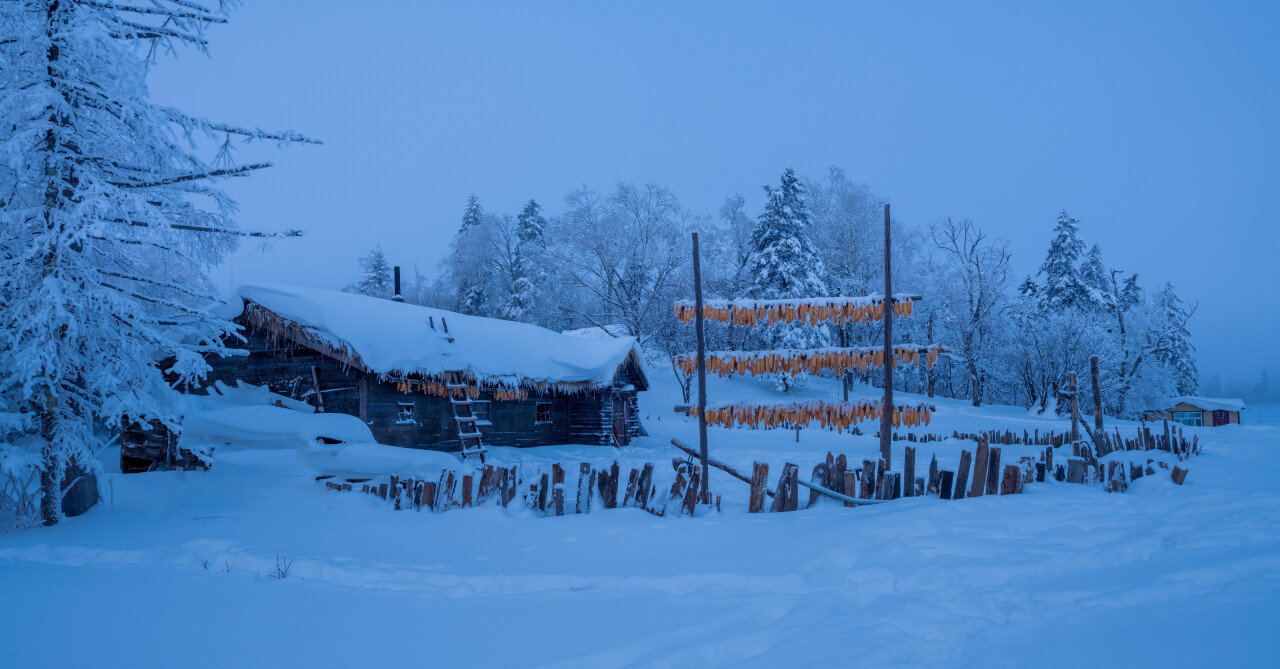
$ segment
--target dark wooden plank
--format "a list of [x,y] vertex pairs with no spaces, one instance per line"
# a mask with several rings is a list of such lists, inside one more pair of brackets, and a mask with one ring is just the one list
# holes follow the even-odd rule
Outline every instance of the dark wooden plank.
[[575,508],[575,514],[588,513],[592,494],[592,470],[590,464],[586,462],[580,463]]
[[938,474],[938,486],[941,499],[948,500],[952,499],[953,493],[953,482],[954,476],[953,472],[946,470],[940,470]]
[[750,487],[748,513],[759,513],[764,511],[765,491],[767,484],[768,472],[769,466],[765,463],[753,462],[752,476],[750,480]]
[[1004,495],[1020,493],[1021,473],[1021,469],[1015,465],[1007,465],[1004,469],[1003,479],[1001,480],[1000,494]]
[[962,499],[965,495],[965,490],[968,480],[972,456],[970,452],[966,450],[962,450],[959,463],[958,471],[956,475],[955,488],[951,499]]
[[462,488],[461,493],[461,505],[464,509],[472,506],[473,495],[472,491],[473,475],[468,474],[461,477],[461,484]]
[[969,488],[967,495],[970,497],[974,497],[983,495],[985,490],[988,470],[988,458],[991,448],[986,437],[984,436],[979,439],[976,449],[976,455],[973,465],[973,471],[972,484]]
[[623,506],[632,506],[636,497],[636,493],[639,477],[639,470],[632,468],[630,472],[623,502]]
[[832,473],[833,483],[835,487],[834,490],[842,494],[852,495],[844,489],[846,478],[845,474],[848,470],[847,459],[844,454],[840,454],[835,459],[835,467]]
[[1174,483],[1178,485],[1183,485],[1184,482],[1189,470],[1174,466],[1171,472],[1171,478]]
[[987,494],[997,494],[1000,486],[1001,460],[1001,449],[997,447],[993,447],[989,449],[988,466],[988,470],[986,476],[985,486]]
[[928,473],[928,480],[926,490],[926,495],[938,494],[940,490],[939,471],[936,454],[932,456]]
[[1070,483],[1084,483],[1085,465],[1083,460],[1079,458],[1069,458],[1067,464],[1067,469],[1066,480]]
[[564,470],[559,463],[553,463],[552,468],[552,498],[555,516],[560,516],[564,515],[564,490],[565,474]]
[[[844,490],[851,492],[857,490],[857,485],[856,472],[853,470],[846,470],[844,473]],[[844,502],[845,507],[854,507],[855,505],[849,502]],[[852,496],[846,491],[846,496]]]
[[859,492],[859,498],[865,499],[869,499],[873,498],[876,488],[875,484],[876,464],[870,460],[864,460],[863,464],[861,482],[861,488]]
[[636,497],[637,505],[643,509],[649,510],[651,496],[653,492],[652,483],[653,465],[650,463],[646,463],[641,470],[637,485]]
[[916,451],[915,447],[904,447],[904,461],[902,477],[905,483],[903,491],[903,495],[909,497],[915,495],[915,463]]

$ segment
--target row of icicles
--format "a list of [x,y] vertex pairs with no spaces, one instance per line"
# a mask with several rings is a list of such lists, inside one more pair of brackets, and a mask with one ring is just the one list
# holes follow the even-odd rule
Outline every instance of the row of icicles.
[[[475,386],[469,386],[458,389],[449,389],[445,383],[437,381],[401,381],[397,383],[397,387],[400,392],[407,393],[416,391],[444,398],[452,398],[454,393],[461,391],[466,398],[475,400],[481,396],[482,388]],[[528,393],[526,389],[516,388],[497,387],[482,390],[491,394],[493,399],[503,401],[515,401],[527,399]]]
[[[826,369],[840,375],[854,369],[864,373],[868,368],[883,368],[884,362],[883,347],[833,348],[801,350],[759,351],[719,351],[706,353],[706,370],[721,377],[732,375],[798,374],[804,372],[817,375]],[[930,370],[936,363],[941,347],[934,344],[928,346],[900,345],[894,348],[895,368],[905,364],[917,365],[925,364]],[[675,355],[675,362],[685,374],[695,375],[697,361],[695,352]]]
[[[730,428],[739,426],[760,429],[784,428],[795,429],[806,426],[815,421],[824,428],[841,432],[862,421],[881,418],[882,404],[876,401],[830,403],[819,401],[801,403],[768,405],[729,405],[707,409],[705,414],[708,425],[719,425]],[[891,413],[891,423],[894,427],[926,425],[930,424],[932,407],[924,404],[913,407],[898,405]],[[697,416],[697,407],[690,407],[687,413],[691,416]]]
[[[814,326],[829,323],[843,325],[846,320],[856,323],[882,320],[884,313],[884,300],[861,303],[845,300],[834,299],[829,302],[816,301],[800,302],[780,302],[766,301],[750,305],[717,303],[703,304],[703,318],[712,321],[750,327],[786,323]],[[674,307],[674,314],[684,325],[693,322],[696,315],[696,306],[687,302],[679,302]],[[906,317],[912,314],[913,301],[908,298],[893,302],[893,316]]]

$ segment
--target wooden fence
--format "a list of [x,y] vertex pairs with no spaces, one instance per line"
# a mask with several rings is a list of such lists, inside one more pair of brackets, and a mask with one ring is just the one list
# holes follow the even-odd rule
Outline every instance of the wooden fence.
[[[493,501],[505,508],[516,502],[542,515],[589,514],[592,510],[635,507],[657,516],[676,515],[695,515],[702,468],[686,460],[674,459],[675,480],[668,490],[660,491],[654,481],[655,466],[649,462],[639,469],[631,469],[624,487],[621,480],[621,469],[616,461],[608,468],[596,469],[586,462],[577,464],[578,475],[573,488],[566,487],[566,469],[559,463],[553,463],[548,471],[545,467],[519,466],[506,467],[486,465],[475,474],[465,474],[445,469],[436,481],[390,476],[387,482],[350,481],[336,482],[329,476],[318,477],[328,489],[352,491],[358,486],[360,492],[374,495],[393,504],[395,509],[439,512],[482,505]],[[719,510],[720,500],[718,495],[714,497],[714,507]]]
[[[1132,481],[1166,469],[1175,483],[1182,484],[1189,470],[1150,457],[1143,463],[1099,460],[1116,451],[1163,451],[1173,454],[1180,462],[1200,452],[1198,440],[1166,427],[1162,434],[1140,427],[1131,439],[1118,432],[1098,434],[1095,442],[1060,440],[1065,435],[1024,433],[1023,438],[1042,449],[1032,455],[1020,455],[1015,462],[1003,463],[1000,445],[1020,444],[1013,432],[991,432],[974,435],[956,434],[954,438],[977,440],[975,451],[962,450],[956,470],[939,468],[936,455],[921,476],[917,476],[916,447],[904,446],[902,471],[885,471],[883,460],[864,459],[860,464],[850,462],[844,454],[827,453],[825,460],[814,466],[808,481],[800,479],[798,465],[786,462],[773,490],[768,489],[769,464],[754,462],[750,478],[711,458],[708,463],[749,485],[748,512],[787,512],[801,509],[802,488],[807,488],[806,509],[825,496],[851,506],[882,503],[905,497],[928,495],[950,500],[981,496],[1019,494],[1027,483],[1053,480],[1083,484],[1104,484],[1108,492],[1124,492]],[[505,508],[516,502],[541,515],[583,514],[602,509],[637,507],[657,516],[693,516],[699,503],[698,494],[703,472],[693,457],[671,460],[676,480],[662,492],[654,482],[655,464],[631,469],[624,486],[618,462],[600,470],[585,462],[579,463],[573,487],[566,486],[566,470],[559,462],[546,466],[484,466],[476,473],[465,474],[445,469],[435,481],[390,476],[387,482],[371,483],[366,480],[331,481],[331,476],[318,477],[328,488],[376,495],[399,509],[438,512],[496,502]],[[694,451],[675,439],[672,444],[690,454]],[[714,508],[720,510],[720,495],[714,495]],[[925,442],[941,440],[929,434]]]

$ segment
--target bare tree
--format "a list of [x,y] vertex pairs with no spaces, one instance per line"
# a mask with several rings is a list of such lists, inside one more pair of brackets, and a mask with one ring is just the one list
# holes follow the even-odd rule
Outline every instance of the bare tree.
[[942,253],[944,271],[952,277],[959,293],[945,317],[948,325],[954,330],[959,346],[958,355],[965,365],[969,379],[972,405],[981,405],[991,352],[990,342],[997,320],[1007,306],[1006,297],[1009,286],[1009,269],[1010,253],[1006,242],[991,239],[969,219],[958,221],[948,218],[937,222],[931,229],[934,244]]

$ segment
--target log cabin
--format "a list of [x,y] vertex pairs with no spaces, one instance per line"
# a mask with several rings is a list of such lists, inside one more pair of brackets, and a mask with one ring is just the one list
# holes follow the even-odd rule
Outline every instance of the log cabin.
[[366,421],[379,444],[482,455],[486,446],[535,446],[567,443],[622,447],[644,432],[637,413],[637,394],[649,386],[634,337],[578,338],[522,323],[466,315],[389,300],[341,292],[282,285],[246,285],[237,291],[239,313],[231,320],[242,328],[244,355],[211,358],[208,380],[266,386],[273,392],[314,404],[318,411],[347,413]]
[[1220,426],[1240,423],[1240,412],[1246,408],[1241,399],[1225,398],[1214,398],[1190,396],[1183,396],[1171,399],[1166,402],[1167,408],[1149,412],[1144,418],[1151,420],[1161,420],[1166,419],[1188,426]]

